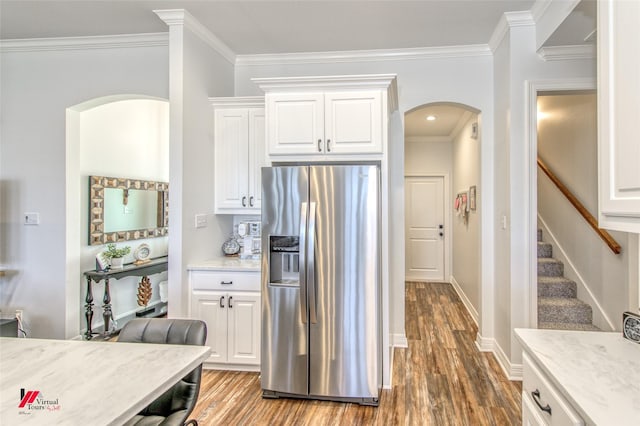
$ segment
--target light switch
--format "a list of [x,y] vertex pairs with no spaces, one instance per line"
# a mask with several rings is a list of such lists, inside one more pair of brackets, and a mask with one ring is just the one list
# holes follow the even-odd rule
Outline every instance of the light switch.
[[39,213],[32,212],[28,212],[24,214],[24,224],[27,225],[39,225]]

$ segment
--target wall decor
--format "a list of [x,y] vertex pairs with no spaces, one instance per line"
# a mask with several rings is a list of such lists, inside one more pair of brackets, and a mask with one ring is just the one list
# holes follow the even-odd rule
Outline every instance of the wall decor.
[[476,209],[476,186],[474,185],[469,188],[469,206],[470,210],[475,211]]
[[165,182],[152,181],[100,176],[89,176],[89,245],[95,245],[164,236],[168,234],[169,184]]

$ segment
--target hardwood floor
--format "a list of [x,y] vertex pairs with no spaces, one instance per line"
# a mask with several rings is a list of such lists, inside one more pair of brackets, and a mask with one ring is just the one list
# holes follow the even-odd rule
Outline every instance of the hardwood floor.
[[365,407],[354,404],[288,399],[273,400],[262,399],[258,373],[205,370],[198,403],[191,417],[197,419],[200,425],[467,425],[521,425],[521,383],[508,381],[492,354],[479,352],[474,342],[478,329],[450,284],[406,282],[406,330],[409,348],[395,350],[393,370],[393,388],[382,392],[379,408]]

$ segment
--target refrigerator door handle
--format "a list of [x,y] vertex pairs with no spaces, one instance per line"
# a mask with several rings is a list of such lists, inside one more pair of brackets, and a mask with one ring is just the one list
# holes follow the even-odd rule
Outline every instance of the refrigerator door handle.
[[317,323],[316,289],[315,286],[315,238],[316,216],[316,203],[311,201],[310,206],[308,232],[308,252],[307,256],[308,260],[307,263],[308,267],[307,276],[310,311],[310,319],[311,323]]
[[303,324],[307,324],[307,312],[308,308],[307,303],[307,294],[306,271],[305,265],[306,259],[307,226],[308,214],[306,201],[301,203],[299,238],[299,252],[298,261],[300,292],[299,296],[300,300],[300,308],[301,320]]

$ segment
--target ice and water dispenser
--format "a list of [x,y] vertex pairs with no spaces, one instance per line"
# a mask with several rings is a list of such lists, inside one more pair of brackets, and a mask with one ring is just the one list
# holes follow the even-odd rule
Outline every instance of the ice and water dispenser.
[[299,236],[270,236],[270,283],[278,285],[295,286],[299,285]]

